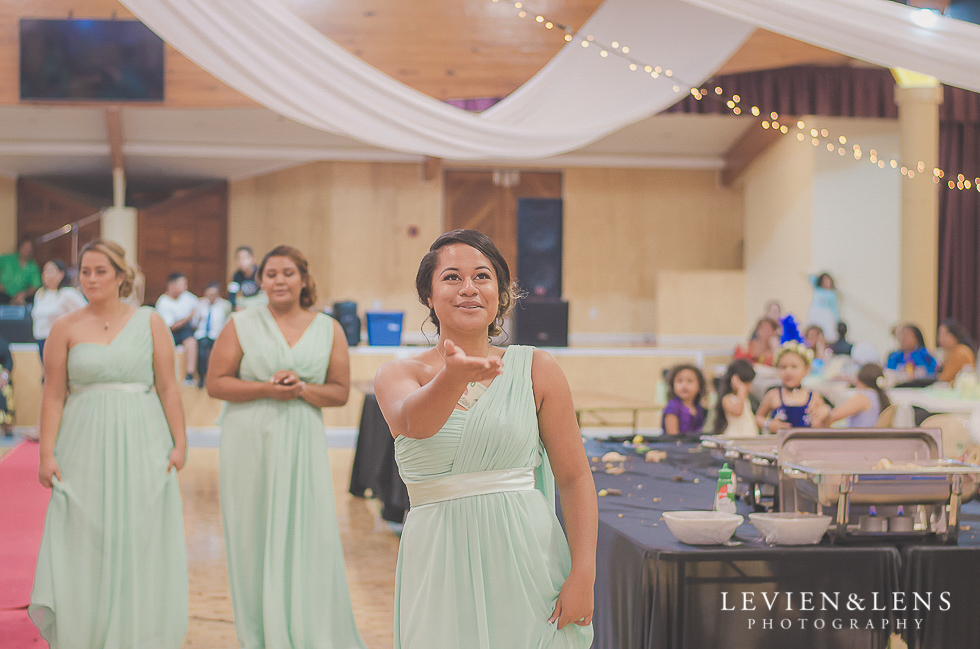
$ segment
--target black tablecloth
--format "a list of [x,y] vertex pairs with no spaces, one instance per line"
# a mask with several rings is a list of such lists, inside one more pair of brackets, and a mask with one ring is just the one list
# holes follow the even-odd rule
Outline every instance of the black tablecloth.
[[[610,449],[630,453],[620,445],[589,442],[586,450],[599,470],[595,475],[597,488],[620,488],[623,495],[600,498],[595,624],[597,649],[672,649],[713,647],[764,648],[789,646],[819,648],[884,647],[891,632],[918,625],[915,648],[975,645],[980,633],[976,616],[966,613],[974,606],[971,593],[980,572],[980,548],[976,538],[980,509],[971,503],[964,511],[964,524],[971,527],[960,534],[960,547],[918,545],[903,550],[891,545],[767,547],[748,521],[736,530],[733,546],[689,546],[676,541],[661,518],[663,511],[712,508],[718,468],[710,454],[691,442],[664,442],[651,445],[669,454],[663,463],[647,463],[634,454],[627,463],[627,474],[608,476],[596,459]],[[949,590],[954,608],[941,612],[938,592],[933,595],[932,611],[900,611],[892,593],[903,591],[908,602],[914,590]],[[812,593],[813,611],[802,610],[804,593]],[[739,502],[739,514],[749,514],[749,509]],[[766,602],[780,593],[771,609]],[[964,638],[958,645],[946,640]]]
[[408,491],[398,473],[394,455],[394,442],[388,426],[380,410],[375,395],[366,394],[362,411],[350,480],[349,493],[362,498],[368,488],[382,503],[382,517],[386,520],[402,524],[409,507]]

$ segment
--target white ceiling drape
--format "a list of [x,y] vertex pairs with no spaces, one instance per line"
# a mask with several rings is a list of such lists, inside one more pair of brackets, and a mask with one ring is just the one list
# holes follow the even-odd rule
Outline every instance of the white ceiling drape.
[[980,26],[962,21],[940,17],[932,27],[921,27],[913,21],[913,13],[920,10],[886,0],[683,0],[688,3],[780,34],[885,67],[901,67],[936,77],[944,83],[980,93]]
[[[599,57],[596,47],[584,48],[576,41],[569,43],[536,76],[510,96],[482,114],[469,113],[422,94],[371,67],[312,28],[276,0],[121,0],[124,5],[162,38],[220,80],[276,112],[304,124],[389,149],[453,159],[540,158],[574,150],[635,121],[660,112],[678,99],[671,80],[629,70],[627,62],[615,56]],[[706,79],[740,46],[754,28],[746,23],[675,0],[606,0],[582,30],[602,42],[618,41],[629,46],[635,59],[673,69],[676,78],[694,86]]]

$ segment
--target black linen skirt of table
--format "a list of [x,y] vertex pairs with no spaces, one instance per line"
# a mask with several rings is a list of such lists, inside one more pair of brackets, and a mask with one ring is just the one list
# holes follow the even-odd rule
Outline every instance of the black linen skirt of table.
[[910,649],[941,649],[980,646],[980,613],[976,610],[980,596],[980,547],[910,546],[903,549],[905,595],[903,603],[905,620],[904,638]]
[[382,518],[390,522],[403,523],[409,507],[409,501],[407,489],[398,472],[394,452],[394,441],[374,394],[367,394],[364,401],[351,473],[349,492],[353,495],[364,498],[367,488],[382,502]]

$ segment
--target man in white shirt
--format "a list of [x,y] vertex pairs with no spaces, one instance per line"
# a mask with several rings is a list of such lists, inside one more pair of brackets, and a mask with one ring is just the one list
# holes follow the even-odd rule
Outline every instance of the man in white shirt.
[[198,302],[198,298],[188,291],[186,276],[180,272],[175,272],[168,275],[166,291],[157,300],[155,307],[164,321],[170,328],[174,337],[175,344],[183,346],[185,358],[185,374],[184,385],[194,385],[193,377],[197,361],[197,342],[194,337]]
[[203,298],[198,303],[196,316],[198,324],[194,337],[197,341],[198,351],[197,369],[199,387],[203,387],[208,367],[209,357],[214,343],[227,321],[233,309],[230,301],[220,297],[220,283],[211,281],[206,287]]

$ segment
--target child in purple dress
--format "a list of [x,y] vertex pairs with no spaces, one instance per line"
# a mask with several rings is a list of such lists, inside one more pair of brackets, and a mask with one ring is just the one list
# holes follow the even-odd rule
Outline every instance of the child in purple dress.
[[668,378],[668,402],[662,413],[662,426],[666,435],[675,436],[698,435],[705,424],[706,411],[702,404],[706,391],[706,382],[702,371],[693,365],[685,364],[674,367]]

